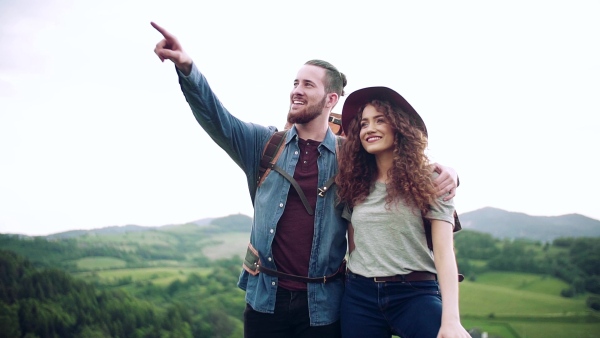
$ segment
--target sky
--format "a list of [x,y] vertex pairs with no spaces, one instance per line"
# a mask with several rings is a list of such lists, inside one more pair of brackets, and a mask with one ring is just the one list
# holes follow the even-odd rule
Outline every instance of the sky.
[[[537,216],[552,216],[576,213],[600,220],[598,167],[600,138],[600,1],[366,1],[264,1],[0,0],[0,233],[46,235],[71,230],[126,225],[159,226],[240,213],[252,216],[252,207],[243,172],[210,138],[195,121],[178,85],[177,77],[171,62],[161,63],[152,50],[162,36],[149,25],[152,20],[174,34],[206,77],[225,107],[242,120],[283,128],[289,104],[289,96],[297,70],[309,59],[326,59],[347,76],[346,94],[366,86],[388,86],[402,94],[421,115],[429,130],[429,159],[457,170],[461,184],[454,200],[459,214],[490,207]],[[333,111],[341,112],[344,96]]]

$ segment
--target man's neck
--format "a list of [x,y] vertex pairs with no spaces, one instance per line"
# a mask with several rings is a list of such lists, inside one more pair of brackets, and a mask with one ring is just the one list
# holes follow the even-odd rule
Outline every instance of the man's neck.
[[[310,122],[305,124],[300,124],[296,123],[296,128],[298,133],[298,137],[305,140],[312,140],[322,142],[327,134],[328,126],[327,119],[324,119],[321,115]],[[324,114],[325,117],[328,117],[328,114]]]

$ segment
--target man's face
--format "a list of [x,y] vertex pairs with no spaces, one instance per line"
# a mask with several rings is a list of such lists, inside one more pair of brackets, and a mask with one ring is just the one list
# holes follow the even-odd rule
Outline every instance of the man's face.
[[294,82],[294,88],[290,95],[290,109],[288,115],[288,122],[291,123],[305,124],[310,122],[322,114],[327,101],[327,95],[325,91],[324,81],[326,70],[320,67],[311,65],[304,65],[299,71]]

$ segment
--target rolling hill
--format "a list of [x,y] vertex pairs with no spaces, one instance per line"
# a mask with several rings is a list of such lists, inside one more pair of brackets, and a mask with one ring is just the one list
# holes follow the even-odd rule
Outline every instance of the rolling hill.
[[523,213],[511,212],[490,207],[480,209],[459,215],[461,222],[463,228],[490,234],[495,238],[508,239],[522,238],[541,241],[548,242],[560,237],[600,237],[600,221],[578,214],[572,214],[557,216],[531,216]]

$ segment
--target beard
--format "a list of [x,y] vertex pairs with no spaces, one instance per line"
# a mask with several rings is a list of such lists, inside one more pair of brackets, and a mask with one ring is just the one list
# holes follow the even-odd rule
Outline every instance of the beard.
[[288,112],[287,120],[291,125],[296,123],[301,124],[305,124],[310,122],[322,114],[322,111],[326,103],[326,98],[327,100],[326,94],[320,102],[315,104],[310,104],[306,106],[303,110],[295,114],[291,114],[291,108],[289,114]]

